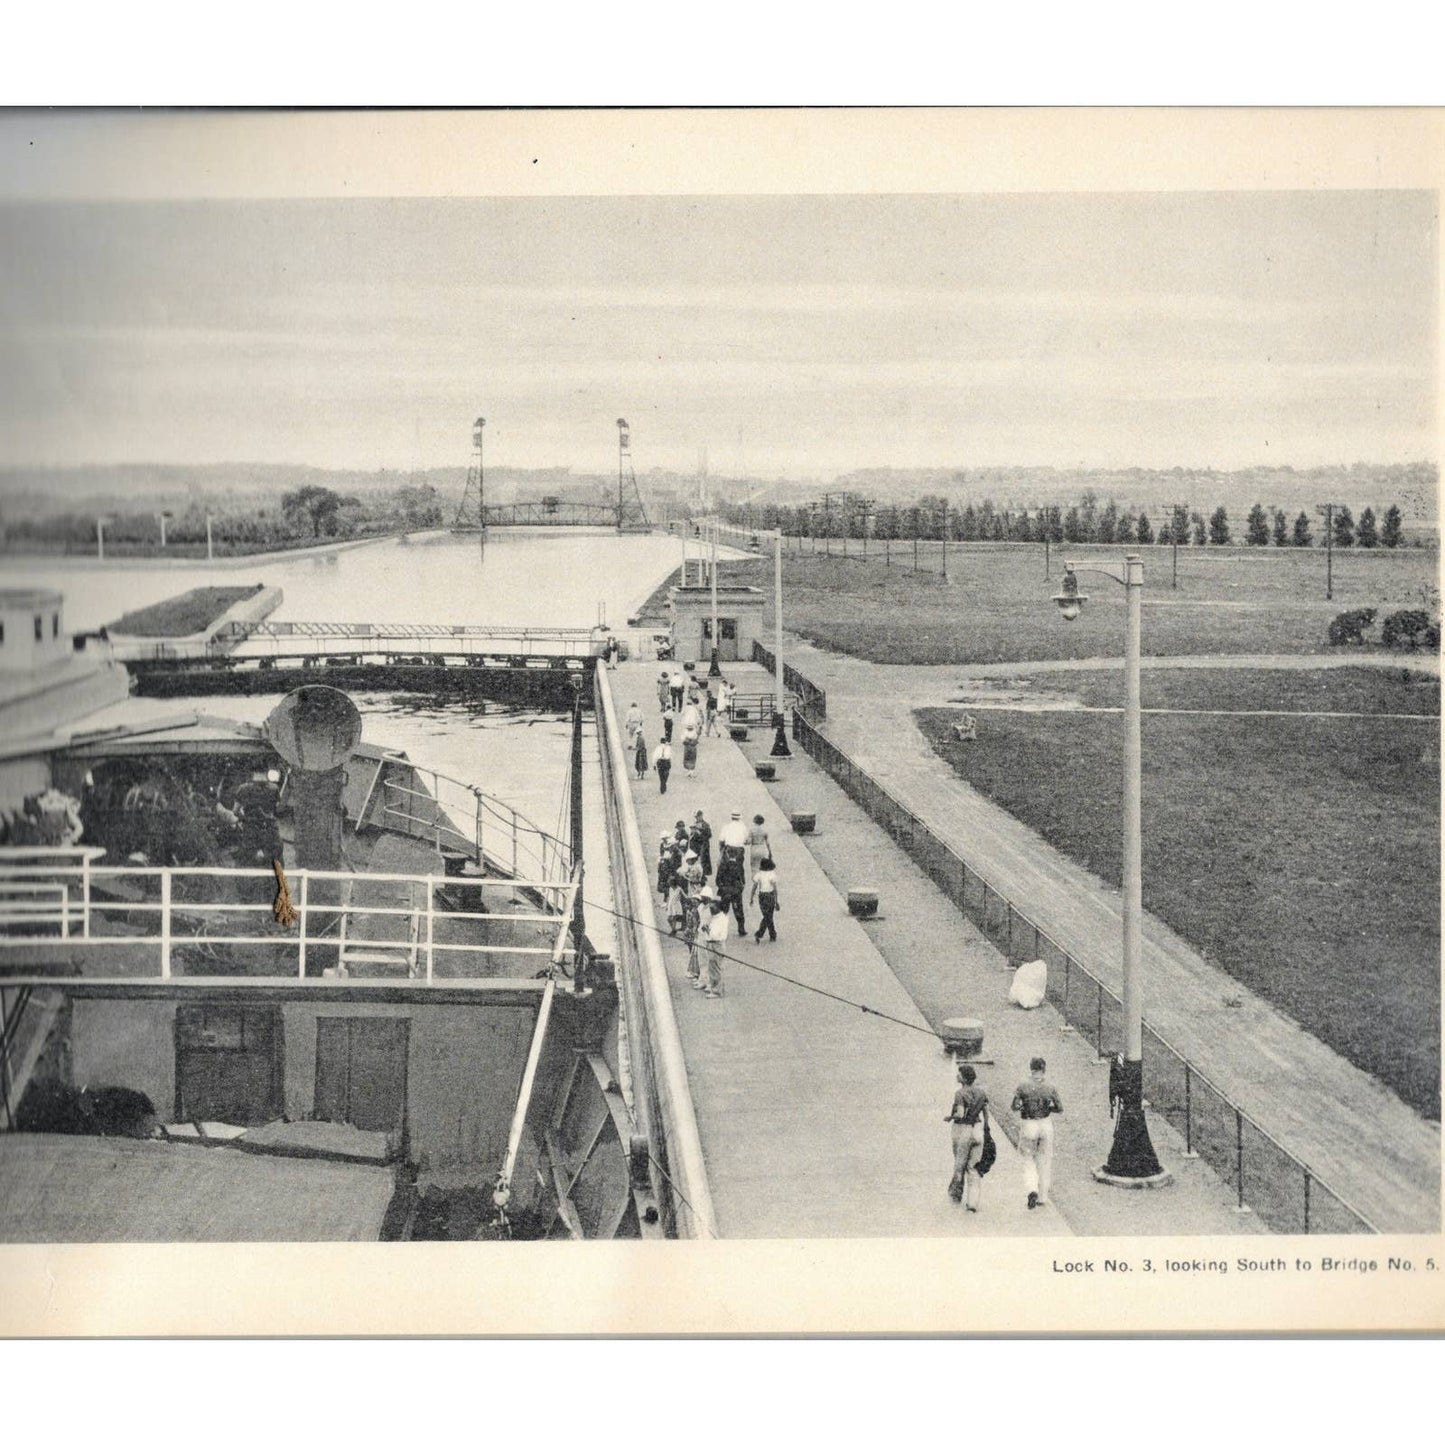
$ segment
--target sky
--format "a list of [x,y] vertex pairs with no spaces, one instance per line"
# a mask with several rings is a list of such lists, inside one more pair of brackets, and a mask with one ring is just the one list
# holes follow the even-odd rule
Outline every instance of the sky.
[[616,418],[629,418],[635,466],[692,472],[705,446],[713,474],[822,478],[862,467],[1218,467],[1436,460],[1437,196],[1428,191],[1132,194],[9,203],[0,206],[0,466],[251,461],[353,468],[460,466],[468,461],[472,418],[486,416],[487,464],[606,472],[616,466]]

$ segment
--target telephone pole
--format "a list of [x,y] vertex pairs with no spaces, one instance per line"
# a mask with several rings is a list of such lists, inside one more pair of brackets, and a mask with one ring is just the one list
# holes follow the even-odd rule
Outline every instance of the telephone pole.
[[1326,600],[1332,600],[1332,552],[1334,528],[1333,523],[1334,510],[1338,504],[1332,502],[1316,506],[1315,510],[1325,517],[1325,545],[1327,562],[1326,579]]

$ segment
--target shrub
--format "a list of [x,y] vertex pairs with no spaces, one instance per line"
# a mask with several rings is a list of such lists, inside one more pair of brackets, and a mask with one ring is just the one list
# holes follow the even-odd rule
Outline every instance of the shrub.
[[1395,649],[1417,650],[1431,622],[1429,615],[1421,609],[1405,609],[1393,613],[1386,617],[1382,625],[1381,640],[1385,646]]
[[1353,610],[1340,613],[1329,625],[1328,636],[1331,645],[1364,644],[1364,631],[1373,625],[1377,610],[1370,608]]

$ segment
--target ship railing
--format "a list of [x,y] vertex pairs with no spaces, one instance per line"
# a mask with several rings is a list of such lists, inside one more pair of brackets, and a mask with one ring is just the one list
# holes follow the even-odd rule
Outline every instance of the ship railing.
[[[441,859],[456,854],[510,877],[537,877],[552,883],[568,881],[573,856],[569,844],[543,830],[510,805],[489,794],[446,775],[396,759],[386,759],[381,768],[379,822],[383,827],[428,841]],[[356,825],[359,829],[367,819],[365,807]]]
[[[285,876],[295,919],[284,927],[276,920],[277,878],[271,869],[99,866],[93,849],[77,859],[25,849],[0,849],[0,973],[13,978],[21,966],[40,977],[95,976],[151,979],[237,977],[346,978],[360,956],[386,976],[427,984],[468,976],[534,976],[557,962],[577,884],[577,876],[504,878],[293,870]],[[499,942],[457,936],[470,931]],[[518,908],[519,898],[541,901]],[[356,901],[368,889],[376,899]]]

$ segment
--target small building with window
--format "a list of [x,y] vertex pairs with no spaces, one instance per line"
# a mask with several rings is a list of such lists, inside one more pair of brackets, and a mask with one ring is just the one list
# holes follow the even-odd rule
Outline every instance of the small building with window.
[[[752,660],[753,641],[763,637],[765,594],[758,588],[720,582],[717,589],[718,655],[720,663]],[[673,657],[682,662],[705,663],[710,661],[712,650],[712,588],[704,581],[672,588],[668,597],[672,621]]]
[[63,625],[63,595],[56,591],[34,588],[2,588],[0,592],[0,671],[8,673],[30,673],[67,660],[72,652],[71,640]]

